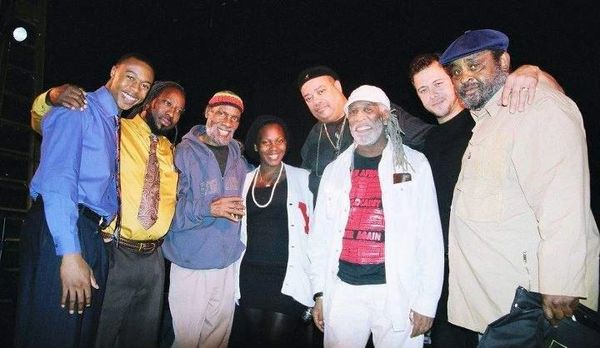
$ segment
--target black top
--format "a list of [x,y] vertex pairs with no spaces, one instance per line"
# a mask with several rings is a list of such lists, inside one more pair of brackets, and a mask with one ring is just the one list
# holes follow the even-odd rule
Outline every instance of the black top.
[[449,221],[454,188],[460,172],[462,158],[472,134],[472,129],[475,123],[468,110],[465,109],[449,121],[433,128],[429,133],[425,141],[424,152],[430,163],[437,194],[438,205],[441,221],[446,259],[444,265],[444,277],[442,290],[436,313],[436,323],[447,321],[448,277],[449,270],[447,257],[448,249],[448,239]]
[[437,198],[443,232],[445,250],[447,254],[448,244],[448,234],[450,211],[454,189],[460,172],[462,158],[472,134],[472,129],[475,123],[468,110],[466,108],[449,121],[432,128],[427,136],[425,141],[424,152],[430,164],[437,193]]
[[229,153],[228,147],[227,145],[223,146],[215,146],[205,143],[205,144],[213,153],[219,165],[222,176],[223,176],[225,171],[228,157],[228,151]]
[[[315,202],[317,197],[318,189],[321,177],[326,166],[337,158],[337,155],[347,149],[353,141],[347,121],[341,134],[340,145],[339,152],[334,148],[327,137],[323,128],[323,123],[319,122],[313,126],[305,141],[301,151],[302,163],[301,167],[310,170],[309,181],[309,188],[313,194]],[[336,122],[334,130],[334,125],[330,124],[328,127],[330,137],[337,145],[337,139],[334,133],[336,132],[340,133],[342,122]]]
[[[275,190],[271,203],[266,208],[259,208],[254,202],[252,196],[252,185],[249,190],[246,201],[247,217],[247,242],[246,251],[240,267],[240,289],[241,295],[240,306],[247,308],[257,308],[299,317],[306,308],[290,297],[281,293],[288,262],[288,246],[289,242],[287,210],[287,181],[282,177]],[[257,202],[262,205],[267,204],[273,187],[255,188],[255,197]]]
[[[247,197],[246,202],[247,214],[247,245],[243,263],[264,264],[271,266],[281,267],[286,268],[288,259],[288,226],[286,202],[287,200],[287,181],[283,177],[277,185],[271,202],[266,208],[259,208],[254,202],[252,195],[253,190],[251,185]],[[262,205],[268,203],[273,187],[268,187],[258,188],[254,190],[256,201]]]

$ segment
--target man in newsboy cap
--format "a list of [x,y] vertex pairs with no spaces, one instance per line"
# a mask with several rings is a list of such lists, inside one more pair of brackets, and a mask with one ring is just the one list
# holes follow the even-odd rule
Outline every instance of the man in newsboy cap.
[[[589,171],[585,135],[581,114],[574,102],[564,95],[539,83],[532,104],[526,105],[523,113],[513,114],[497,104],[510,69],[509,38],[496,30],[484,29],[466,32],[452,43],[440,57],[440,61],[450,73],[455,89],[476,122],[471,140],[463,156],[461,172],[455,187],[450,220],[449,263],[450,268],[448,314],[450,322],[482,333],[488,324],[509,312],[517,285],[542,294],[542,305],[546,318],[553,323],[570,316],[579,301],[592,308],[597,309],[599,239],[598,230],[590,209]],[[520,93],[529,93],[525,87]]]

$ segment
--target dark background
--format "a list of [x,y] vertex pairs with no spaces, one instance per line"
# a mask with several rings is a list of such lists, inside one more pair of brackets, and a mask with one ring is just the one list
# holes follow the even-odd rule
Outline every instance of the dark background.
[[552,74],[582,110],[587,132],[595,212],[597,212],[600,168],[598,157],[600,121],[596,115],[600,90],[598,57],[600,52],[597,35],[600,12],[592,1],[483,1],[479,0],[447,1],[412,0],[406,1],[300,1],[234,0],[200,1],[187,0],[149,1],[76,1],[49,1],[48,9],[45,87],[69,82],[76,83],[89,90],[94,90],[108,79],[110,67],[121,54],[132,51],[144,53],[154,61],[158,79],[177,80],[187,89],[187,110],[180,124],[180,136],[196,124],[204,123],[203,110],[210,96],[219,89],[230,89],[240,94],[247,107],[235,137],[242,139],[252,119],[262,113],[276,114],[289,122],[292,135],[287,162],[299,164],[299,149],[308,131],[315,121],[301,99],[296,83],[297,75],[303,68],[318,64],[329,65],[340,74],[346,94],[361,84],[373,84],[382,87],[392,100],[429,122],[434,122],[421,106],[407,78],[407,67],[412,57],[419,53],[441,51],[467,29],[492,28],[505,32],[511,40],[509,50],[514,67],[524,63],[536,64]]
[[[241,95],[247,107],[235,137],[242,140],[253,118],[264,113],[275,114],[287,120],[292,134],[287,163],[299,165],[299,149],[315,121],[302,101],[296,83],[297,74],[306,67],[319,64],[329,65],[340,74],[346,94],[363,83],[380,86],[393,101],[428,122],[435,122],[421,106],[407,78],[408,63],[417,54],[444,50],[454,39],[469,29],[492,28],[505,32],[511,40],[509,48],[513,66],[529,63],[538,65],[552,74],[581,109],[587,132],[592,188],[592,204],[596,217],[600,219],[600,121],[597,114],[600,91],[600,45],[598,37],[600,14],[596,1],[458,0],[453,1],[409,0],[384,1],[270,0],[128,0],[48,0],[44,88],[69,82],[78,84],[88,90],[94,90],[108,81],[111,66],[122,54],[134,51],[143,53],[154,61],[158,79],[179,81],[187,90],[187,110],[180,124],[180,136],[196,124],[204,122],[203,110],[208,100],[217,90],[230,89]],[[14,309],[11,304],[2,302],[0,306],[0,346],[10,346]],[[0,11],[3,16],[9,2],[0,0]],[[23,110],[21,123],[29,124],[28,112]]]

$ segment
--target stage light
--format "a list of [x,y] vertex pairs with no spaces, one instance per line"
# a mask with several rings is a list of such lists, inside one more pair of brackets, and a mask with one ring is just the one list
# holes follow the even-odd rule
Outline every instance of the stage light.
[[21,42],[27,39],[28,34],[26,29],[23,27],[18,27],[13,30],[13,37],[17,42]]

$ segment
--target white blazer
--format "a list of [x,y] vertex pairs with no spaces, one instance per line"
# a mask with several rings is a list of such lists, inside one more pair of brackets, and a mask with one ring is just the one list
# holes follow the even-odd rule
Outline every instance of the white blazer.
[[[385,148],[378,168],[385,222],[385,265],[387,292],[386,315],[391,318],[394,331],[403,331],[409,328],[409,313],[411,309],[425,316],[434,317],[441,290],[443,279],[443,241],[435,189],[429,164],[423,154],[404,146],[406,156],[413,169],[409,171],[412,180],[394,183],[393,174],[402,171],[394,169],[392,148],[389,141]],[[343,237],[349,214],[349,195],[351,187],[351,167],[356,146],[353,144],[325,169],[321,180],[309,244],[309,253],[311,261],[311,269],[310,274],[313,293],[323,292],[324,320],[327,322],[336,281]]]
[[[310,226],[313,215],[313,196],[309,189],[308,182],[309,171],[284,164],[287,186],[287,208],[289,240],[288,251],[288,264],[282,287],[281,293],[290,296],[305,306],[312,307],[314,303],[308,275],[310,262],[308,256],[308,239]],[[258,168],[247,174],[243,188],[244,202],[252,185],[252,182]],[[245,251],[236,263],[235,271],[236,283],[236,303],[241,297],[239,283],[239,267],[244,256]],[[245,215],[241,221],[240,239],[246,246],[247,242],[247,219]],[[303,205],[304,209],[299,208]]]

